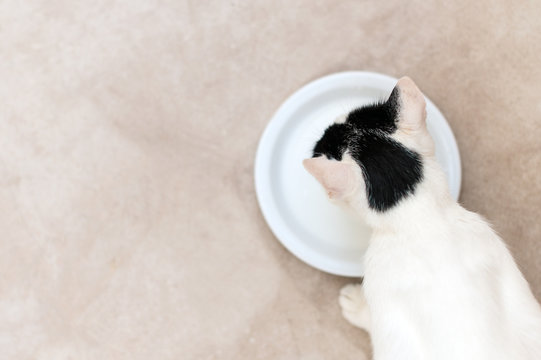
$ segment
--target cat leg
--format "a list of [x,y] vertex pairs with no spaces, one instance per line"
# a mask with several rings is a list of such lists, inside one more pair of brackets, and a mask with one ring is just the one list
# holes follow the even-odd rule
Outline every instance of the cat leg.
[[344,318],[353,325],[369,332],[370,318],[366,299],[364,293],[363,288],[361,284],[350,284],[343,287],[340,292],[339,301]]

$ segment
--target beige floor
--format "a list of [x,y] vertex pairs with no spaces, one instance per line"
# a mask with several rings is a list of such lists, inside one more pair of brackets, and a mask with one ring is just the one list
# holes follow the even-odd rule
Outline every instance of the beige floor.
[[272,113],[289,94],[303,84],[327,73],[351,69],[375,70],[395,76],[410,75],[446,115],[457,136],[463,159],[464,180],[461,201],[465,206],[486,216],[506,239],[537,296],[541,298],[541,104],[541,2],[479,1],[434,2],[420,1],[144,1],[7,1],[0,2],[0,359],[363,359],[369,339],[341,319],[336,299],[339,288],[350,280],[323,274],[296,260],[275,240],[263,220],[254,195],[253,160],[258,139]]

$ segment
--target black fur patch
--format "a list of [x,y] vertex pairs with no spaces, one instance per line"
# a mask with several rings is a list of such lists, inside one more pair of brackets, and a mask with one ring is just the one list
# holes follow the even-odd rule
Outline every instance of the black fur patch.
[[324,155],[328,158],[331,159],[341,160],[343,154],[347,148],[351,135],[353,129],[352,129],[351,125],[343,123],[331,124],[325,131],[324,134],[316,144],[313,151],[313,157]]
[[324,134],[316,144],[313,151],[313,157],[324,155],[330,159],[341,160],[346,149],[361,168],[364,177],[369,205],[372,209],[382,212],[392,208],[401,200],[415,191],[415,187],[422,179],[422,161],[420,155],[394,140],[389,136],[397,130],[397,125],[400,102],[398,89],[394,88],[387,101],[361,107],[350,112],[345,123],[331,125],[326,130]]
[[408,195],[414,193],[415,187],[422,179],[422,162],[419,154],[408,149],[388,136],[369,132],[359,137],[350,143],[349,150],[353,158],[362,169],[366,186],[368,202],[372,209],[382,212],[391,208]]
[[396,131],[397,127],[396,122],[398,118],[399,104],[399,90],[395,87],[391,93],[387,101],[377,103],[355,109],[348,114],[346,122],[351,124],[358,129],[367,130],[379,130],[391,134]]

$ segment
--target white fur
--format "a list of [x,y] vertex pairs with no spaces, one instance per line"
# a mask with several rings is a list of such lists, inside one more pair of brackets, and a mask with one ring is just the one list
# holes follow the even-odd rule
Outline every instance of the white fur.
[[[355,188],[342,188],[343,196],[333,196],[349,205],[373,227],[373,235],[365,257],[365,276],[363,285],[348,285],[341,292],[339,301],[345,318],[353,324],[370,332],[374,349],[374,360],[541,360],[541,309],[503,241],[480,216],[461,207],[449,195],[444,174],[434,157],[434,147],[425,125],[424,98],[413,82],[406,77],[398,82],[401,89],[401,104],[399,129],[392,137],[423,156],[423,179],[416,189],[414,195],[408,196],[391,209],[381,214],[369,209],[361,170],[346,152],[341,163],[350,165],[349,177],[355,177]],[[305,165],[310,170],[313,164],[308,161]]]
[[373,343],[375,360],[430,359],[494,360],[499,359],[541,359],[541,310],[509,252],[501,240],[481,217],[466,210],[453,201],[441,185],[443,175],[434,159],[425,160],[425,180],[414,196],[408,198],[385,216],[372,216],[374,231],[365,259],[365,276],[363,287],[371,320],[369,325]]

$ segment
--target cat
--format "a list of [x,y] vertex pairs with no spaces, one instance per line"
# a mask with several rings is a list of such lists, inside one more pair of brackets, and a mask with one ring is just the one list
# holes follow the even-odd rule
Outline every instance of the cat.
[[355,211],[374,230],[365,257],[365,274],[362,284],[347,285],[340,292],[339,301],[344,317],[352,324],[370,332],[374,360],[541,360],[541,309],[505,244],[482,217],[463,208],[450,196],[445,176],[436,160],[434,144],[426,126],[426,106],[424,95],[410,78],[404,76],[397,83],[387,100],[352,110],[345,119],[331,124],[314,146],[313,157],[303,161],[304,166],[321,184],[332,201],[344,204]]

